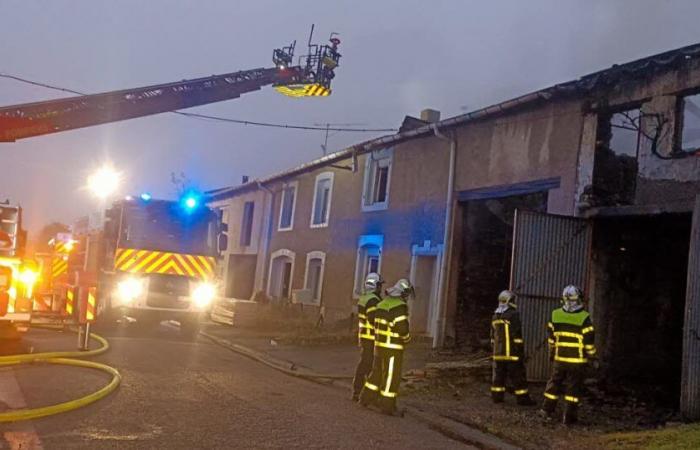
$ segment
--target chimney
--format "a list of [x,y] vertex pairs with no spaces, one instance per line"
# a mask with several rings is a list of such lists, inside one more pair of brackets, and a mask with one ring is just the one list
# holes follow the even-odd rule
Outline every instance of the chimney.
[[242,184],[245,184],[249,182],[249,176],[247,175],[243,175],[242,178]]
[[440,119],[440,111],[438,111],[433,109],[427,108],[423,110],[422,110],[420,115],[420,119],[426,122],[433,123],[438,122]]

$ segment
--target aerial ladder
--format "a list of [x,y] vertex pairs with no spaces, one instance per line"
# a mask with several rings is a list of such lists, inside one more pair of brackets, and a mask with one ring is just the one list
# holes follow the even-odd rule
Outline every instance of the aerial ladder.
[[328,45],[312,44],[313,25],[308,44],[308,54],[299,57],[295,65],[294,56],[296,40],[290,45],[273,51],[273,68],[261,68],[137,88],[30,103],[0,107],[0,142],[12,142],[21,139],[179,110],[237,98],[246,93],[258,90],[271,84],[278,92],[291,97],[313,97],[330,95],[332,81],[341,56],[337,49],[341,41],[332,33]]

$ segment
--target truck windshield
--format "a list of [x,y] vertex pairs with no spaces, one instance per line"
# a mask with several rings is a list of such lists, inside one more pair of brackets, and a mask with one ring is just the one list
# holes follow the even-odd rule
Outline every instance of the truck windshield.
[[134,248],[211,256],[215,256],[216,214],[207,208],[202,208],[197,211],[189,213],[182,211],[177,202],[161,201],[155,201],[147,203],[125,203],[121,221],[120,246],[130,248]]

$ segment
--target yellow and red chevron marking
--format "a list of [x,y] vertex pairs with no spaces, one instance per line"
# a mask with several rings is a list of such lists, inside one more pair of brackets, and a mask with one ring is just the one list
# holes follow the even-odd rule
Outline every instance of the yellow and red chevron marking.
[[56,241],[54,245],[54,248],[55,252],[65,254],[72,252],[75,246],[75,241],[69,240],[71,241]]
[[53,259],[52,266],[52,276],[54,279],[66,273],[68,266],[67,258],[61,257],[57,257]]
[[66,298],[65,311],[67,315],[72,315],[73,313],[74,299],[74,290],[71,288],[69,288],[66,293]]
[[327,96],[331,95],[331,90],[320,84],[315,83],[311,84],[296,84],[280,85],[273,87],[279,92],[287,96],[294,97],[304,97]]
[[83,323],[90,322],[94,321],[95,317],[96,309],[96,287],[90,287],[87,291],[87,297],[84,312],[84,314],[81,309],[81,318],[80,322]]
[[132,273],[147,273],[170,274],[206,279],[214,278],[214,267],[215,261],[213,257],[199,255],[185,254],[137,249],[130,249],[118,248],[115,254],[115,270]]

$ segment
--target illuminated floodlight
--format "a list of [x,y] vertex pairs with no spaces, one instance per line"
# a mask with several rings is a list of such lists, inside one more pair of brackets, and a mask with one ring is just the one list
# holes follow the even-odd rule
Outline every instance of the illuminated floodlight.
[[105,199],[114,193],[118,188],[121,181],[121,174],[112,167],[107,164],[89,176],[87,180],[87,187],[92,193],[92,194],[101,199]]

